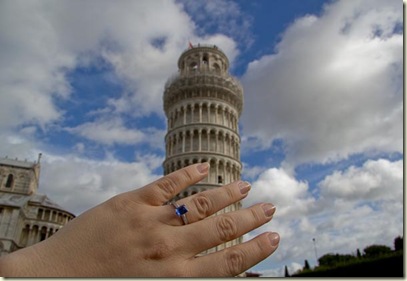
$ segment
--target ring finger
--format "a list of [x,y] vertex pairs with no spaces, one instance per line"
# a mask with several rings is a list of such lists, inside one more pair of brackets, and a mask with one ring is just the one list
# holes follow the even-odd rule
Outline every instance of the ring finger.
[[243,272],[269,256],[276,250],[279,244],[280,238],[277,233],[264,233],[249,241],[214,253],[191,259],[187,269],[194,273],[190,277],[200,276],[211,277],[220,277],[235,276]]
[[[184,247],[185,253],[192,253],[195,255],[203,251],[232,240],[239,237],[248,232],[270,221],[274,214],[276,207],[270,203],[260,203],[251,207],[213,217],[209,219],[198,222],[192,225],[188,225],[178,231],[177,237],[184,238],[185,242],[192,237],[200,237],[199,241],[195,241],[194,243],[189,243]],[[204,235],[199,236],[202,233],[207,233]]]
[[[178,205],[184,205],[188,208],[187,217],[188,223],[192,223],[201,220],[246,197],[251,187],[249,183],[244,181],[238,181],[233,183],[217,188],[198,193],[194,195],[187,197],[177,201]],[[175,214],[174,206],[170,206],[166,207],[173,210],[165,213],[168,214],[161,217],[162,222],[171,225],[184,225],[183,220]]]

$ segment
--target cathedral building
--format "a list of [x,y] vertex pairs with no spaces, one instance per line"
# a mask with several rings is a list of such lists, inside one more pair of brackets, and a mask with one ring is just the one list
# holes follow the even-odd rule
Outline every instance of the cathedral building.
[[[207,178],[177,195],[174,201],[206,190],[216,188],[240,179],[242,167],[240,160],[240,140],[238,122],[243,106],[243,91],[240,82],[229,74],[229,61],[224,52],[214,45],[200,45],[194,46],[190,45],[189,49],[183,52],[178,61],[178,73],[166,82],[163,98],[164,108],[167,119],[167,126],[168,130],[165,138],[166,152],[166,157],[163,164],[164,174],[168,174],[174,171],[194,163],[209,162],[210,166],[209,174]],[[217,251],[241,243],[241,237],[211,249],[207,253]],[[241,203],[237,202],[217,214],[236,210],[241,207]]]
[[37,162],[33,162],[21,161],[16,159],[0,158],[0,256],[34,244],[43,240],[49,237],[56,232],[75,216],[52,201],[45,195],[37,193],[40,173],[40,154]]

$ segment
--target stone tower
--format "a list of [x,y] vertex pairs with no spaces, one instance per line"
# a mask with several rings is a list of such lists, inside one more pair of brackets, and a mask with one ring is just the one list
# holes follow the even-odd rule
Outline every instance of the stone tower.
[[[166,148],[166,158],[163,165],[165,175],[191,164],[203,162],[210,162],[210,169],[208,177],[199,183],[190,187],[176,196],[175,200],[203,191],[224,185],[240,179],[242,167],[240,160],[240,140],[238,122],[243,106],[243,91],[239,82],[228,73],[229,61],[225,54],[215,45],[200,45],[194,46],[190,45],[189,49],[183,52],[178,61],[178,73],[167,81],[163,98],[168,130],[165,138]],[[242,239],[236,239],[212,249],[207,253],[219,250],[240,243]],[[222,213],[237,210],[242,206],[239,202],[219,212]]]

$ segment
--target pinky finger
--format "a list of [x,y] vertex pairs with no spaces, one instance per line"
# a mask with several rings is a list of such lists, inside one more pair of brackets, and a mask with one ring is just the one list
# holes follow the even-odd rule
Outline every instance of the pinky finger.
[[236,276],[255,265],[269,256],[276,250],[279,244],[280,238],[278,234],[274,232],[264,233],[247,242],[210,254],[192,259],[189,265],[189,271],[192,277],[198,276],[205,277],[229,277]]

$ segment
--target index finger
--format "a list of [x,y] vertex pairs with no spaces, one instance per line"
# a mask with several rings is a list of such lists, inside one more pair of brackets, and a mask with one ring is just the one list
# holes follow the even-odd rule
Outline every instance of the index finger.
[[191,165],[171,173],[161,178],[156,181],[145,186],[130,193],[138,196],[137,201],[141,201],[144,203],[155,206],[160,206],[167,202],[177,195],[181,191],[186,188],[200,181],[206,177],[208,173],[209,167],[209,163],[205,162]]

